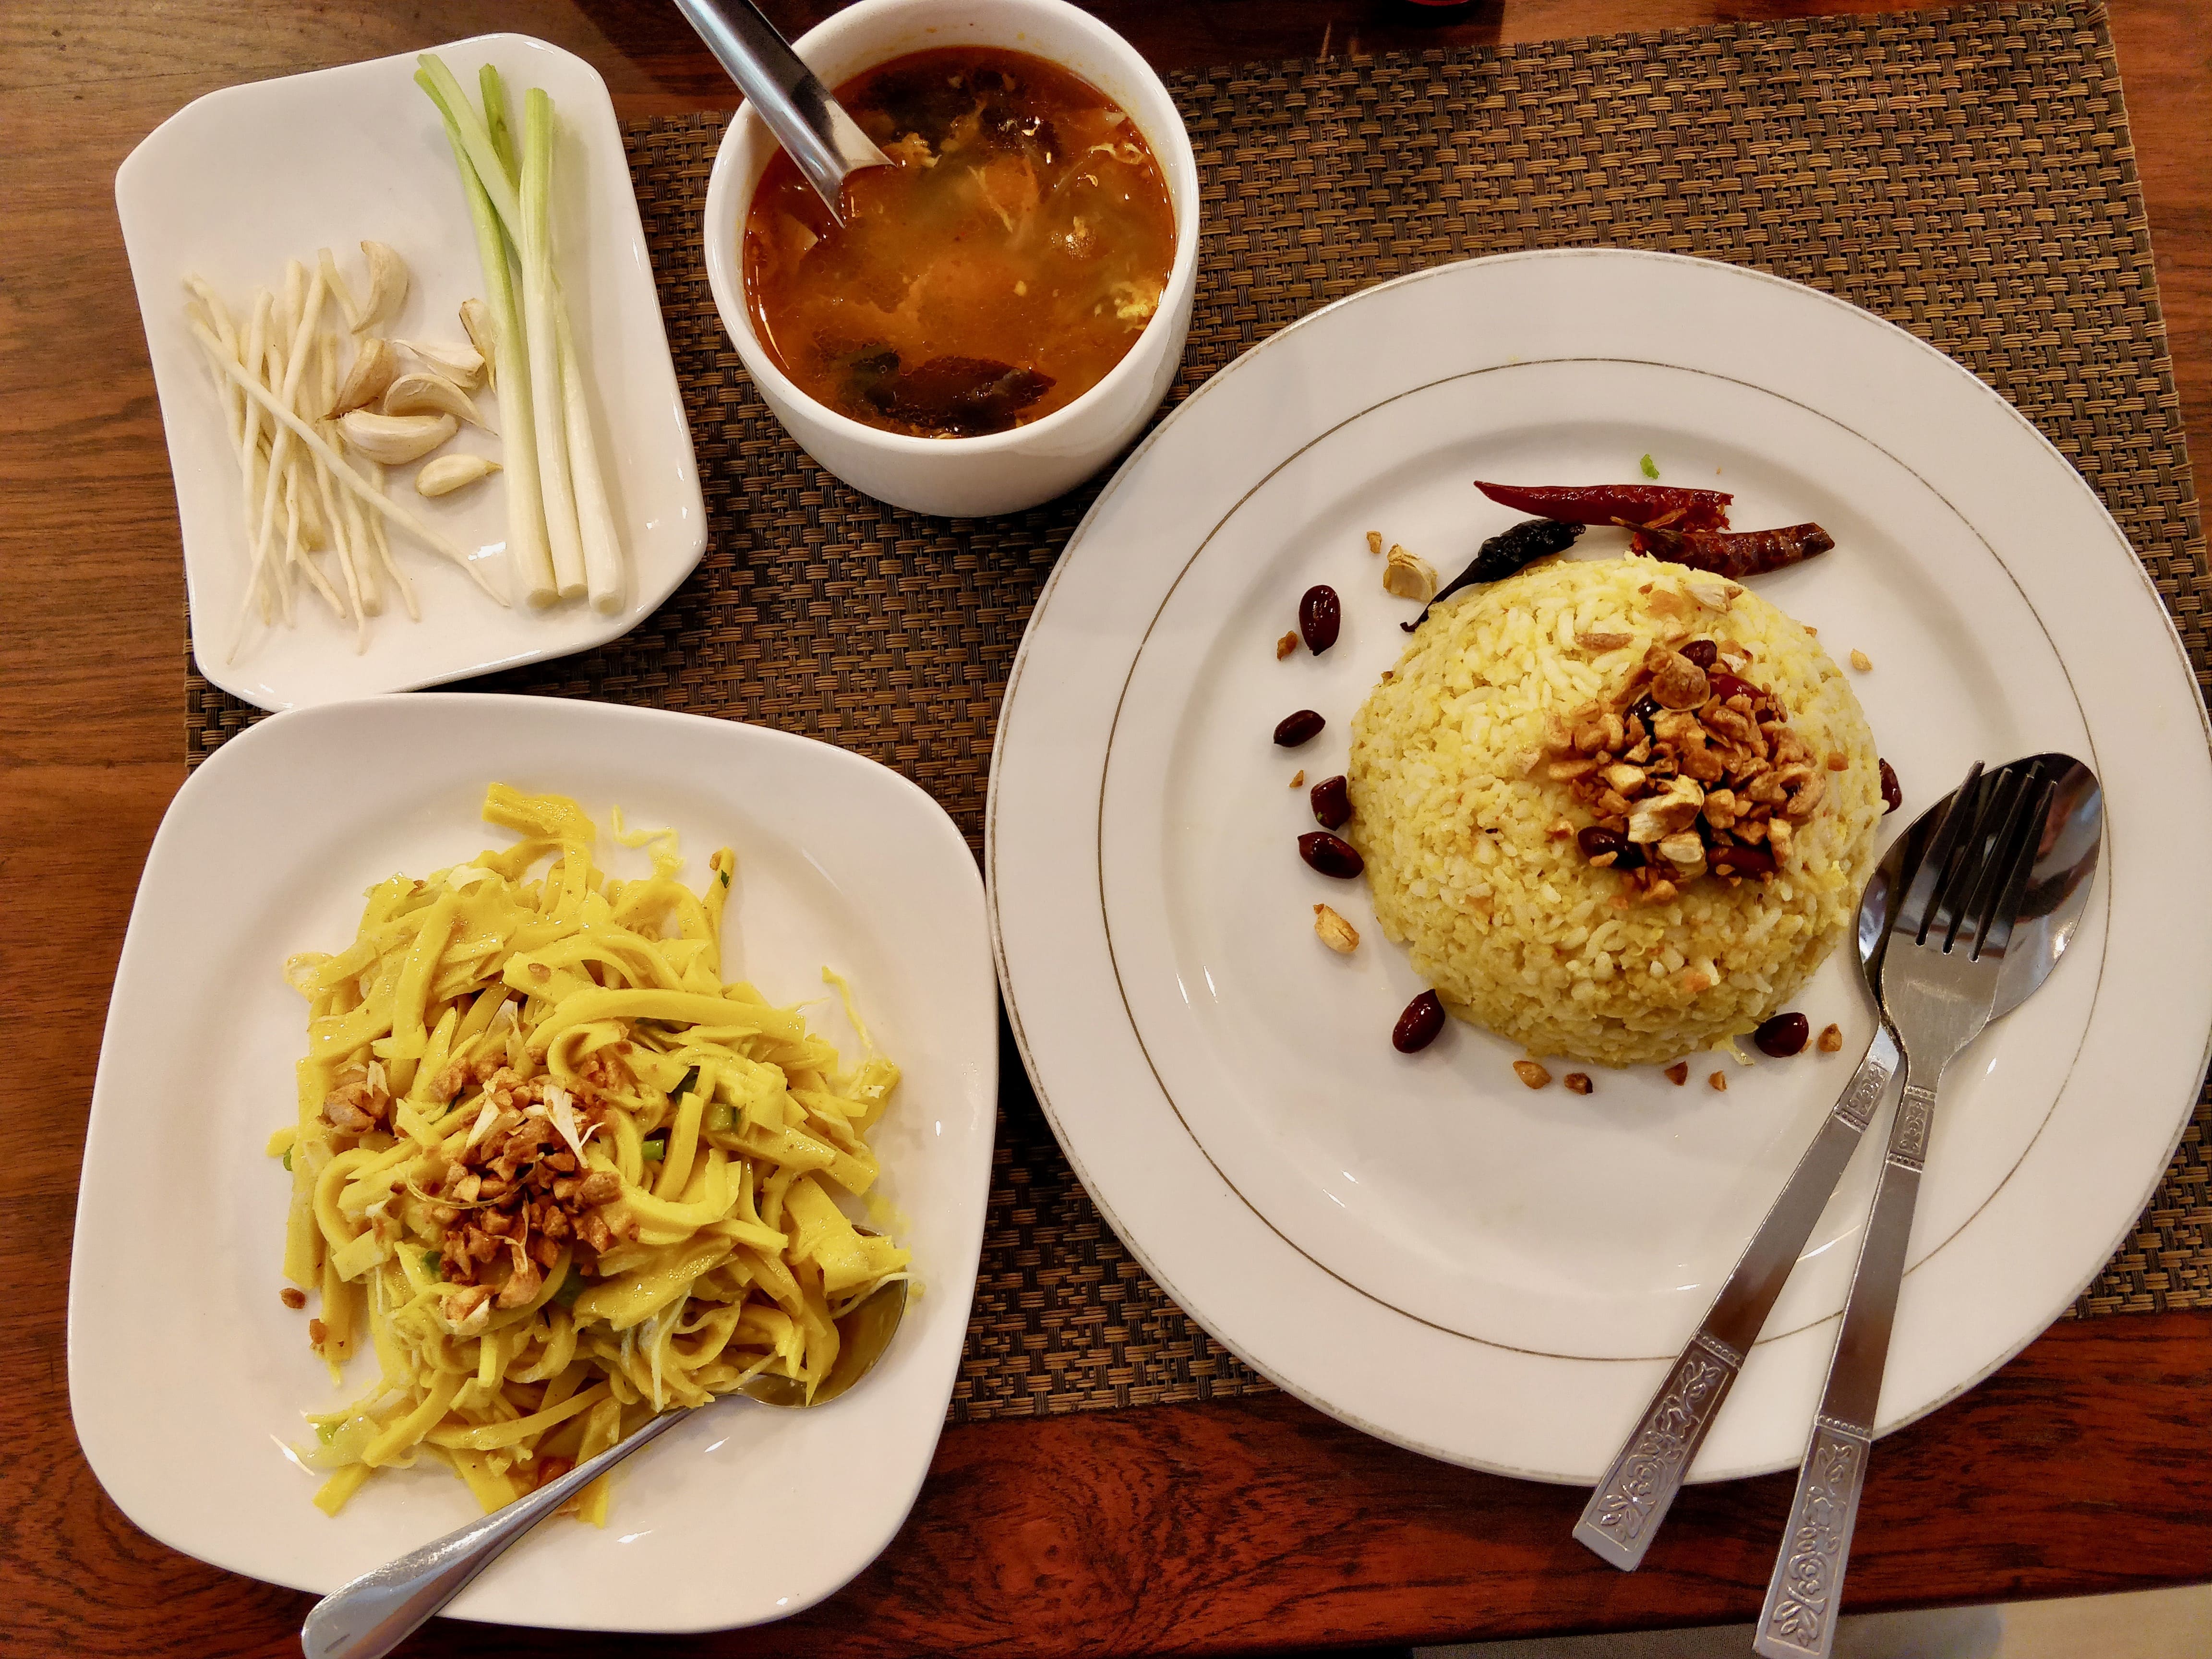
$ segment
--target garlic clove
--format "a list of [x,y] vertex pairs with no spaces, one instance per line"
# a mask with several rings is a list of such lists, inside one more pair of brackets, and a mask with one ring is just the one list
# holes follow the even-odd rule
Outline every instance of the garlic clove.
[[458,422],[450,415],[390,416],[358,409],[342,416],[339,424],[348,446],[368,459],[386,465],[400,465],[416,459],[451,438],[458,429]]
[[471,345],[435,342],[420,342],[401,339],[393,343],[427,364],[429,368],[468,392],[474,390],[482,383],[486,368],[486,358]]
[[394,313],[404,301],[409,289],[409,274],[405,264],[393,249],[380,242],[363,240],[360,245],[368,261],[369,275],[368,294],[360,308],[359,319],[352,325],[357,331]]
[[480,417],[468,392],[438,374],[418,369],[399,375],[385,389],[380,408],[386,416],[445,414],[488,431],[491,429]]
[[331,412],[335,416],[371,404],[382,396],[398,372],[398,362],[389,341],[373,336],[360,339],[346,376],[340,386]]
[[457,453],[438,457],[426,462],[415,476],[415,488],[419,494],[427,497],[441,496],[477,481],[500,469],[498,462],[474,454]]
[[496,387],[496,356],[498,342],[495,321],[489,305],[482,299],[472,298],[464,301],[459,308],[459,318],[465,331],[481,358],[486,381]]

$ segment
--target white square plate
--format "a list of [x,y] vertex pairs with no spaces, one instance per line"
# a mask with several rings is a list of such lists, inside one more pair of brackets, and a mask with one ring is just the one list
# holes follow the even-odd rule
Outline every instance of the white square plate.
[[[848,1396],[805,1413],[718,1402],[623,1467],[605,1530],[559,1519],[539,1528],[451,1606],[455,1615],[523,1625],[676,1632],[745,1625],[792,1613],[836,1591],[890,1541],[927,1473],[957,1372],[984,1223],[996,1088],[996,1001],[979,874],[968,846],[939,807],[900,775],[848,751],[768,729],[682,714],[548,699],[458,695],[386,698],[284,714],[232,738],[179,791],[151,848],[118,967],[91,1110],[72,1267],[69,1354],[75,1427],[94,1472],[125,1515],[162,1542],[234,1572],[320,1593],[449,1530],[477,1513],[464,1486],[441,1465],[380,1474],[333,1521],[310,1504],[320,1477],[293,1464],[283,1447],[307,1438],[302,1412],[329,1409],[367,1387],[374,1360],[360,1358],[337,1390],[276,1291],[288,1179],[264,1151],[270,1131],[293,1120],[293,1065],[305,1042],[305,1006],[282,977],[286,956],[349,939],[366,887],[398,871],[425,873],[512,839],[478,818],[488,781],[574,795],[604,830],[616,804],[633,825],[675,827],[694,883],[718,844],[736,849],[734,977],[746,977],[855,1052],[824,964],[848,973],[862,1019],[904,1076],[873,1140],[923,1290],[879,1370]],[[643,874],[646,856],[601,836],[602,860],[618,874]]]
[[[413,53],[224,89],[191,103],[144,139],[117,171],[117,203],[149,343],[179,501],[196,661],[210,681],[260,708],[279,709],[433,684],[586,649],[624,634],[658,606],[698,562],[707,542],[704,504],[619,128],[604,81],[584,59],[526,36],[501,33],[436,48],[473,98],[480,64],[497,65],[518,118],[525,89],[544,88],[557,117],[552,233],[626,558],[622,608],[603,615],[577,599],[544,611],[499,606],[457,568],[394,529],[393,550],[422,595],[419,623],[392,602],[371,623],[368,649],[311,594],[298,595],[295,627],[252,625],[235,652],[250,557],[243,527],[239,472],[209,368],[184,317],[187,274],[204,276],[241,320],[258,285],[280,293],[286,262],[330,247],[357,298],[362,294],[362,239],[386,242],[407,261],[412,281],[403,308],[379,329],[390,337],[459,342],[459,305],[484,292],[473,228],[436,108],[414,82]],[[412,466],[391,470],[393,497],[477,556],[495,588],[508,591],[503,476],[433,501],[415,494]],[[442,450],[500,454],[500,441],[466,428]],[[495,426],[495,400],[487,393],[478,404]]]

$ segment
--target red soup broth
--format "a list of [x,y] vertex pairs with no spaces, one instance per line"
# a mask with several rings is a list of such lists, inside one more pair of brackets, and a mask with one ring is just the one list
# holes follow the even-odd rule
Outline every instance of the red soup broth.
[[742,246],[747,305],[757,335],[789,379],[819,403],[876,428],[951,438],[1000,431],[1049,416],[1097,384],[1127,351],[1157,311],[1175,256],[1176,225],[1163,171],[1133,121],[1099,90],[1066,70],[1032,55],[998,49],[948,48],[908,54],[862,73],[836,88],[837,98],[893,163],[858,172],[847,182],[847,222],[840,228],[785,153],[773,158],[752,200]]

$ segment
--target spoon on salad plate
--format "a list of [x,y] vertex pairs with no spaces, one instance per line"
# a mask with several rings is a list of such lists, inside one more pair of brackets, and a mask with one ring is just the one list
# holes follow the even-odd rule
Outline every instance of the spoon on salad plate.
[[[345,1584],[317,1603],[301,1629],[304,1659],[380,1659],[457,1595],[519,1539],[597,1478],[704,1406],[664,1411],[615,1445],[526,1496]],[[786,1377],[763,1376],[740,1387],[737,1393],[760,1403],[782,1408],[812,1409],[843,1395],[874,1369],[888,1348],[907,1308],[908,1280],[887,1282],[836,1321],[841,1346],[828,1376],[808,1400],[801,1385]]]
[[[1885,1016],[1880,1018],[1865,1054],[1692,1336],[1600,1480],[1573,1535],[1604,1560],[1626,1571],[1640,1564],[1820,1215],[1899,1067],[1901,1048]],[[2065,951],[2087,903],[2101,842],[2102,796],[2094,772],[2069,755],[2051,753],[2033,757],[2055,787],[1990,1018],[2002,1018],[2040,987]],[[1862,894],[1856,936],[1864,982],[1880,1011],[1880,972],[1891,915],[1951,802],[1948,793],[1930,805],[1890,847]]]
[[850,173],[891,163],[750,0],[676,0],[677,7],[753,106],[839,225],[845,223],[844,183]]

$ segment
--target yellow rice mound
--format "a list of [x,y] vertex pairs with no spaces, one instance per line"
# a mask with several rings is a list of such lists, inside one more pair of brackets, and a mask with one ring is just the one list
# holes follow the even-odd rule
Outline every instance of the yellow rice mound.
[[[1841,672],[1803,627],[1748,590],[1668,562],[1629,556],[1612,561],[1550,561],[1440,604],[1355,717],[1347,779],[1354,815],[1346,833],[1364,856],[1379,922],[1455,1012],[1529,1050],[1609,1066],[1668,1062],[1746,1033],[1783,1005],[1850,929],[1882,813],[1876,751],[1861,708]],[[1547,717],[1564,717],[1622,688],[1654,641],[1677,646],[1698,636],[1741,643],[1753,655],[1734,671],[1774,695],[1813,753],[1847,757],[1772,878],[1730,884],[1709,874],[1662,903],[1615,905],[1628,886],[1614,871],[1586,863],[1572,836],[1549,833],[1564,816],[1577,828],[1592,821],[1563,784],[1546,781]],[[1601,653],[1577,646],[1577,635],[1632,634],[1632,644]]]

